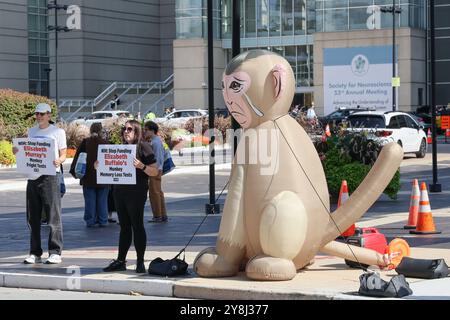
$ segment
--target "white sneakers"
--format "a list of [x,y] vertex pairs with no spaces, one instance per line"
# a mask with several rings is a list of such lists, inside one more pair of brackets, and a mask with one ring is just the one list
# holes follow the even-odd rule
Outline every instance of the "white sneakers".
[[51,254],[48,259],[47,259],[45,263],[48,264],[58,264],[62,262],[61,256],[57,254]]
[[[23,262],[23,263],[28,264],[34,264],[41,263],[42,261],[41,257],[35,256],[37,255],[30,254]],[[60,264],[62,261],[61,256],[57,254],[51,254],[45,263],[48,264]]]
[[41,257],[35,256],[37,255],[30,254],[23,262],[26,264],[32,264],[41,263],[42,261]]

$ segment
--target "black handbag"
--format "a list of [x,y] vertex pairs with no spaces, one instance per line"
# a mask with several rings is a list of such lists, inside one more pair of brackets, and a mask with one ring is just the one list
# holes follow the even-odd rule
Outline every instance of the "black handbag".
[[444,259],[436,259],[432,260],[424,259],[416,259],[408,257],[404,257],[396,268],[395,270],[398,274],[402,274],[407,277],[420,278],[428,279],[443,278],[449,276],[449,268]]
[[[187,274],[188,265],[185,261],[185,257],[184,250],[181,250],[175,257],[171,259],[163,260],[162,258],[158,257],[151,262],[148,269],[148,273],[152,275],[157,275],[164,276],[168,277],[179,276]],[[181,259],[177,258],[182,254],[183,252],[183,258]]]
[[378,297],[391,297],[400,298],[412,294],[412,290],[410,288],[408,283],[403,275],[397,275],[392,278],[389,283],[383,280],[378,273],[365,273],[360,276],[360,284],[359,293],[360,295]]

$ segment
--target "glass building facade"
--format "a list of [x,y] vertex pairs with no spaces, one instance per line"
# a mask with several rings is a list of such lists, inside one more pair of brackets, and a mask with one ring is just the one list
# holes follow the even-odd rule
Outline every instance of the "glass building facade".
[[36,94],[45,96],[49,96],[49,35],[47,29],[48,23],[47,4],[47,0],[28,0],[28,49],[29,71],[29,93]]
[[[176,17],[176,34],[178,39],[197,38],[207,38],[207,0],[177,0],[176,3],[175,13]],[[221,0],[213,0],[213,24],[214,38],[218,39],[220,38],[221,10],[220,4]]]
[[[357,30],[366,30],[373,19],[379,19],[378,27],[382,29],[388,28],[392,28],[392,13],[383,13],[379,11],[379,7],[392,6],[394,0],[315,0],[315,8],[317,21],[316,24],[316,32],[327,32]],[[425,13],[424,0],[396,0],[396,6],[401,7],[401,13],[396,15],[396,27],[425,28]]]
[[[288,60],[292,67],[296,78],[297,93],[303,96],[296,101],[306,104],[312,100],[313,85],[313,54],[314,32],[326,32],[377,29],[392,29],[392,13],[381,13],[380,7],[393,5],[393,0],[240,0],[240,12],[241,16],[240,29],[242,50],[248,50],[257,48],[269,50],[279,53]],[[206,0],[177,0],[176,8],[177,38],[188,38],[205,37],[206,23]],[[214,15],[215,21],[214,25],[218,33],[216,37],[222,39],[222,46],[227,52],[228,59],[231,59],[232,13],[232,0],[214,0],[215,8]],[[424,29],[425,25],[425,8],[423,0],[396,0],[396,5],[401,8],[401,13],[396,16],[397,26]]]

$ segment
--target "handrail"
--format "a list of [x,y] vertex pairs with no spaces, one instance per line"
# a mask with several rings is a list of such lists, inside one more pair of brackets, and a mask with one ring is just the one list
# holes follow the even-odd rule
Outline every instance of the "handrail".
[[92,100],[89,100],[84,103],[86,104],[81,105],[77,110],[69,115],[67,119],[65,119],[66,122],[70,120],[75,117],[76,114],[81,110],[87,106],[90,106],[92,108],[94,107],[93,102]]
[[96,106],[103,100],[113,92],[117,87],[117,82],[114,82],[109,86],[101,93],[94,99],[94,106]]
[[[128,93],[129,90],[134,89],[132,88],[136,85],[130,85],[132,86],[128,86],[125,91],[120,94],[117,98],[117,100],[118,100],[124,96],[124,95]],[[106,109],[109,105],[110,104],[106,104],[99,110],[97,111],[102,111]]]
[[156,82],[155,84],[144,92],[144,93],[129,104],[128,105],[128,106],[123,109],[129,111],[131,109],[129,108],[134,108],[134,105],[138,102],[139,102],[144,99],[145,96],[153,89],[157,86]]
[[[118,96],[119,99],[126,94],[129,90],[134,89],[147,89],[141,96],[136,99],[125,108],[125,110],[129,110],[129,108],[134,107],[135,103],[140,101],[155,88],[159,88],[159,93],[173,83],[174,75],[175,74],[171,74],[168,78],[163,81],[155,82],[113,82],[95,98],[93,100],[81,99],[68,99],[62,100],[60,106],[59,104],[59,109],[63,107],[67,107],[69,112],[71,107],[80,107],[70,114],[67,120],[72,119],[79,112],[84,108],[88,106],[91,107],[92,111],[93,111],[95,107],[99,106],[101,102],[116,90],[119,89],[127,89]],[[158,103],[168,95],[166,94],[155,103]],[[107,108],[108,104],[106,104],[99,110],[104,110]]]
[[134,108],[135,104],[143,100],[147,94],[149,94],[155,87],[159,86],[159,88],[160,90],[165,89],[171,84],[173,83],[174,74],[171,74],[167,79],[161,82],[156,82],[150,87],[141,95],[133,101],[132,102],[128,104],[129,105],[123,109],[125,110],[129,110],[132,108]]
[[149,112],[156,108],[161,101],[165,100],[165,99],[168,95],[173,94],[174,90],[173,88],[166,93],[162,96],[149,107],[145,109],[143,114],[144,116]]
[[172,83],[174,78],[174,74],[171,74],[163,83],[163,88],[165,88]]

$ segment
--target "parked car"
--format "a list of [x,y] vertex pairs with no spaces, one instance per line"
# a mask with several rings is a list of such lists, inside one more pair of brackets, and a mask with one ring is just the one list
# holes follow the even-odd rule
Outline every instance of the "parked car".
[[96,123],[100,122],[100,123],[104,124],[104,121],[108,119],[115,119],[120,117],[129,118],[133,118],[132,114],[130,112],[121,110],[113,110],[109,111],[96,111],[94,112],[89,116],[85,118],[77,119],[71,122],[73,123],[86,125],[86,126],[90,127],[92,123]]
[[153,120],[154,122],[168,126],[180,128],[189,120],[203,117],[208,116],[207,110],[199,109],[185,109],[183,110],[179,110],[172,112],[167,115],[163,117],[156,118]]
[[422,126],[425,133],[427,133],[428,129],[431,129],[431,116],[426,114],[421,114],[416,112],[410,111],[412,112],[405,112],[407,113],[414,118],[419,125],[420,126]]
[[348,116],[356,112],[365,111],[369,110],[366,108],[340,108],[336,110],[327,115],[322,117],[318,117],[318,118],[320,122],[323,126],[325,128],[327,124],[329,125],[330,129],[332,129],[336,126],[338,126],[347,121]]
[[348,130],[353,131],[368,131],[368,137],[379,142],[383,145],[393,141],[402,146],[404,153],[415,153],[418,158],[424,158],[427,150],[427,138],[422,126],[417,123],[415,119],[408,114],[403,112],[364,111],[366,112],[358,112],[353,114],[348,117],[349,126]]
[[215,109],[215,115],[219,117],[223,117],[225,118],[230,116],[229,110],[226,108],[218,108],[220,109]]

